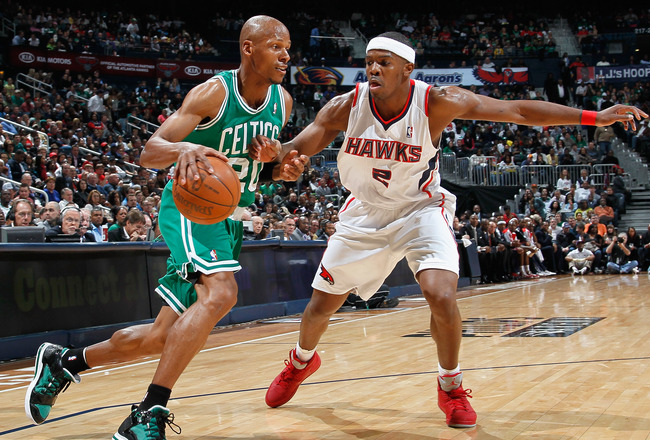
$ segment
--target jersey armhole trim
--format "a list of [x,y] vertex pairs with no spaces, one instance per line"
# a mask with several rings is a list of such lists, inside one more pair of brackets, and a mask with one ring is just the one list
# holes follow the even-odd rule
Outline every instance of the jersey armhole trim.
[[356,106],[359,93],[359,91],[360,83],[356,83],[354,97],[352,105],[352,107],[354,107]]
[[225,111],[226,103],[228,102],[229,94],[229,90],[222,76],[218,76],[214,79],[221,82],[224,88],[225,92],[225,96],[223,101],[216,116],[211,120],[204,124],[199,124],[194,130],[204,130],[209,128],[221,119]]

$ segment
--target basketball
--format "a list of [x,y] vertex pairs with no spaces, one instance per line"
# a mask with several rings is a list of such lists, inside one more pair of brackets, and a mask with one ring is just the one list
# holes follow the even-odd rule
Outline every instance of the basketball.
[[182,186],[176,178],[173,184],[173,198],[176,206],[183,216],[195,223],[204,224],[214,224],[222,221],[232,214],[239,202],[241,195],[241,187],[239,179],[233,168],[227,163],[215,157],[207,157],[214,170],[211,174],[203,162],[196,162],[199,173],[199,181],[189,180]]

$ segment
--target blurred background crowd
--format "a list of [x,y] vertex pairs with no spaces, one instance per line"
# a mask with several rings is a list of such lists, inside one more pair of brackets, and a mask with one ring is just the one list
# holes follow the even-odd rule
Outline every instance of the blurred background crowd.
[[[139,155],[154,129],[178,109],[193,82],[161,77],[153,79],[113,77],[94,72],[18,70],[7,64],[5,52],[0,93],[0,175],[2,185],[0,226],[42,225],[48,242],[73,235],[78,242],[163,240],[156,227],[159,197],[173,170],[151,170],[139,166]],[[492,168],[502,174],[528,166],[584,166],[586,173],[558,173],[558,178],[538,183],[519,182],[522,197],[491,212],[484,212],[479,204],[472,210],[457,212],[457,239],[476,243],[485,283],[563,273],[633,272],[648,269],[650,232],[617,228],[633,195],[616,147],[623,144],[643,157],[650,141],[646,121],[635,132],[621,127],[523,127],[479,121],[455,121],[442,133],[441,153],[479,165],[486,156]],[[650,67],[649,48],[628,36],[650,28],[648,9],[608,6],[608,12],[562,10],[562,22],[578,52],[568,56],[552,29],[559,17],[514,7],[489,10],[428,11],[399,13],[332,10],[286,10],[281,17],[292,33],[292,66],[363,67],[363,55],[353,43],[393,29],[408,35],[417,51],[417,68],[478,68],[499,72],[508,67],[546,64],[550,73],[536,69],[531,75],[546,75],[541,86],[529,84],[470,87],[474,92],[500,99],[541,99],[590,110],[600,110],[617,103],[630,104],[649,112],[649,81],[609,82],[603,77],[583,81],[577,71],[590,66],[640,65]],[[200,16],[126,6],[118,8],[7,3],[0,11],[6,26],[5,48],[18,46],[56,52],[179,60],[197,60],[238,63],[238,33],[249,12],[240,11],[212,12]],[[246,239],[326,240],[336,229],[339,208],[349,193],[339,180],[334,156],[316,156],[298,182],[260,182],[256,199],[245,219]],[[295,99],[294,112],[280,139],[286,142],[302,130],[328,100],[352,87],[291,84],[283,84]],[[596,165],[608,165],[607,179],[597,180],[590,174]],[[574,250],[593,258],[569,257]],[[19,74],[36,80],[27,86]],[[336,151],[338,138],[330,148]]]

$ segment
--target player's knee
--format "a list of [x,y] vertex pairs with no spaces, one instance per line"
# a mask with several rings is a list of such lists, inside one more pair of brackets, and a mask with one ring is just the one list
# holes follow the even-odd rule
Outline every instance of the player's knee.
[[200,286],[196,286],[198,299],[203,303],[204,307],[217,310],[228,309],[228,310],[235,306],[237,302],[238,290],[236,282],[232,279],[218,282],[211,282]]
[[423,295],[427,301],[432,311],[437,311],[452,310],[456,305],[456,291],[455,287],[453,288],[445,286],[427,287],[421,286]]

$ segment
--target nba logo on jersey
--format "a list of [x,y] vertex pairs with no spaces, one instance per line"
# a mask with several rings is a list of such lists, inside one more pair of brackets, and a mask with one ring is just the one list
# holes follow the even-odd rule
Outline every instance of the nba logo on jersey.
[[274,103],[273,108],[273,114],[275,115],[277,111],[277,103]]
[[413,127],[412,126],[408,126],[406,130],[406,138],[412,138],[413,131]]
[[213,261],[217,261],[218,260],[216,250],[215,251],[214,249],[210,251],[211,260]]

